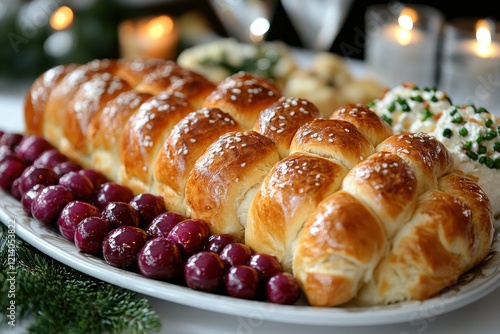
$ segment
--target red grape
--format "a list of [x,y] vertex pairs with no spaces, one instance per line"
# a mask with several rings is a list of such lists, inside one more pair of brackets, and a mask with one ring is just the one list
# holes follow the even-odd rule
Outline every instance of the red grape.
[[173,227],[186,218],[174,212],[168,211],[169,212],[164,212],[159,215],[152,220],[150,224],[145,228],[149,238],[160,237],[167,237],[168,233],[172,230]]
[[0,139],[0,146],[7,146],[12,149],[16,149],[15,148],[21,141],[24,137],[25,136],[19,133],[4,133]]
[[206,242],[209,236],[208,227],[207,223],[205,221],[198,219],[187,219],[180,222],[174,226],[167,236],[168,240],[178,243],[185,259],[190,256],[203,250]]
[[184,280],[189,287],[195,290],[210,292],[216,292],[220,291],[224,284],[223,279],[225,271],[225,265],[217,253],[209,251],[202,251],[195,254],[188,258],[184,267]]
[[249,265],[257,270],[264,281],[267,281],[270,277],[279,272],[281,272],[282,268],[281,265],[276,256],[271,255],[262,253],[257,253],[251,255],[248,261],[248,265]]
[[298,301],[300,294],[300,289],[299,285],[297,281],[293,276],[293,275],[287,272],[281,272],[274,275],[267,281],[266,286],[266,295],[268,300],[274,303],[281,304],[287,304],[291,305]]
[[74,242],[75,231],[79,223],[84,219],[88,217],[95,216],[99,216],[100,210],[93,205],[82,201],[75,200],[68,203],[62,210],[57,221],[58,227],[61,234],[67,239]]
[[210,251],[212,251],[216,253],[220,253],[221,251],[227,244],[235,242],[235,237],[230,234],[212,234],[214,235],[210,235],[205,246],[205,250]]
[[237,243],[229,243],[221,250],[220,255],[221,258],[228,267],[239,265],[247,264],[247,262],[252,253],[250,247],[242,243],[235,242]]
[[102,173],[101,172],[94,169],[82,169],[78,171],[81,175],[82,174],[88,178],[93,183],[94,187],[94,189],[99,189],[100,186],[108,181],[107,177]]
[[247,265],[236,265],[229,269],[225,276],[225,282],[226,292],[231,296],[239,298],[248,299],[255,299],[258,295],[260,285],[259,276],[257,270]]
[[110,231],[104,238],[102,247],[102,253],[105,260],[110,265],[121,268],[128,268],[137,262],[137,255],[147,240],[147,235],[145,231],[137,227],[131,226],[120,226]]
[[11,191],[11,188],[14,181],[22,175],[26,167],[26,163],[20,158],[14,155],[4,158],[2,162],[0,162],[0,187],[7,191]]
[[130,200],[130,204],[136,209],[139,214],[140,218],[140,226],[146,228],[152,220],[160,214],[166,211],[165,203],[162,196],[155,195],[148,193],[142,193],[137,195]]
[[63,162],[68,161],[68,158],[57,150],[58,149],[53,148],[45,151],[33,161],[33,165],[39,165],[48,167],[52,168],[59,164]]
[[102,246],[104,238],[110,230],[109,224],[103,219],[99,217],[95,216],[89,216],[80,221],[77,226],[75,232],[74,237],[74,241],[77,248],[81,251],[86,253],[91,254],[97,255],[102,253]]
[[26,193],[22,195],[21,199],[21,203],[25,212],[29,215],[31,216],[31,209],[32,203],[34,200],[38,195],[46,186],[41,184],[37,184],[29,190]]
[[138,266],[140,273],[147,277],[167,281],[175,281],[183,277],[183,262],[180,250],[177,244],[163,237],[159,237],[148,240],[138,254]]
[[129,226],[139,227],[139,215],[137,211],[128,203],[124,202],[111,202],[101,211],[101,217],[107,221],[111,228],[128,225]]
[[73,194],[76,200],[79,200],[87,202],[91,200],[94,194],[94,187],[91,181],[85,176],[75,171],[71,171],[61,176],[59,180],[59,184],[69,189]]
[[48,167],[36,165],[31,165],[24,170],[20,177],[19,190],[21,195],[30,189],[36,184],[50,185],[54,185],[58,183],[58,178],[53,169]]
[[95,196],[95,203],[100,209],[104,209],[110,202],[129,202],[133,197],[133,193],[131,189],[127,187],[120,184],[113,182],[109,181],[102,184],[97,190]]
[[58,185],[49,185],[44,188],[32,202],[31,211],[33,217],[40,222],[49,223],[55,223],[65,206],[74,199],[72,193],[65,187]]
[[58,177],[61,177],[66,174],[73,171],[78,171],[82,169],[81,165],[73,161],[66,161],[58,164],[53,167],[54,172],[55,172]]
[[24,137],[18,144],[15,149],[16,154],[30,164],[34,162],[42,153],[46,151],[55,148],[47,140],[41,137],[34,135],[29,135]]

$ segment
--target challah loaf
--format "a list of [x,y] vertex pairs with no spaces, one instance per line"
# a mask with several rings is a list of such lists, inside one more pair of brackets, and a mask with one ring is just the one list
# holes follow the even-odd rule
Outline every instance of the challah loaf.
[[97,60],[81,65],[62,65],[47,71],[35,81],[25,97],[26,132],[43,136],[62,152],[83,165],[101,170],[112,180],[129,186],[135,193],[150,192],[163,196],[167,209],[192,217],[203,218],[209,223],[212,233],[230,233],[256,251],[274,254],[288,271],[296,276],[310,304],[316,306],[337,306],[356,299],[369,304],[379,304],[431,297],[458,280],[459,276],[483,260],[491,248],[493,232],[493,219],[489,199],[475,181],[458,173],[452,157],[444,145],[433,137],[422,133],[393,134],[390,126],[365,105],[353,104],[332,111],[330,118],[322,118],[317,107],[308,100],[284,96],[272,80],[247,73],[237,73],[214,85],[198,73],[183,68],[171,61],[138,59]]

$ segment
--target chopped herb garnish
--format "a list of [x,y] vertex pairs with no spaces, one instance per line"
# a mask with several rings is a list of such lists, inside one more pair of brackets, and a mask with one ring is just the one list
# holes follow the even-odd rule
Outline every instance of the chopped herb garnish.
[[480,154],[486,154],[487,150],[486,146],[481,145],[480,147],[479,145],[478,152]]
[[401,110],[404,112],[410,112],[411,110],[410,106],[409,106],[407,101],[404,99],[400,97],[398,97],[397,102],[401,107]]
[[466,150],[470,150],[472,147],[472,142],[470,141],[468,141],[464,143],[464,149]]
[[495,142],[493,148],[494,146],[494,150],[497,152],[500,152],[500,142]]
[[428,109],[427,108],[423,110],[422,119],[422,121],[424,121],[428,119],[433,117],[433,113]]
[[458,124],[462,123],[463,119],[462,116],[459,115],[459,116],[453,118],[452,121],[454,123]]
[[394,101],[393,104],[392,102],[388,108],[388,111],[392,113],[393,112],[396,110],[396,104]]
[[383,115],[380,117],[390,125],[392,126],[393,121],[392,118],[389,117],[385,115]]
[[423,102],[423,99],[421,95],[416,95],[418,96],[414,96],[410,97],[410,99],[415,101],[418,102]]
[[493,123],[493,120],[491,118],[487,118],[485,121],[485,123],[486,127],[490,127]]
[[474,111],[477,113],[488,113],[488,111],[483,107],[481,107],[477,109]]
[[459,129],[459,134],[462,136],[466,136],[468,135],[468,131],[465,127],[461,127],[463,128]]
[[431,101],[432,102],[438,102],[439,100],[435,95],[430,99]]
[[457,112],[458,111],[456,107],[450,112],[451,117],[452,116],[454,116]]
[[453,133],[451,129],[447,128],[443,130],[443,136],[447,138],[450,138],[451,137]]

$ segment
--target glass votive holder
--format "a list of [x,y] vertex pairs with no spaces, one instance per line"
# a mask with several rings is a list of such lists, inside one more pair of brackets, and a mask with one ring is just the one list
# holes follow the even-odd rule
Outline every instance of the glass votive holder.
[[440,89],[448,93],[454,104],[473,104],[478,107],[483,107],[500,115],[500,36],[495,33],[500,28],[499,24],[489,19],[467,18],[451,20],[445,27],[444,32],[440,78],[439,85]]
[[382,83],[391,87],[408,82],[424,87],[434,86],[437,82],[437,70],[438,50],[443,24],[443,16],[440,11],[430,6],[413,4],[402,4],[398,2],[391,2],[387,4],[380,4],[369,6],[365,13],[365,29],[366,39],[365,60],[368,68]]
[[169,15],[160,15],[155,17],[148,17],[137,19],[132,19],[121,22],[118,28],[118,37],[120,48],[120,56],[124,58],[158,58],[170,60],[175,59],[179,41],[179,33],[174,21]]

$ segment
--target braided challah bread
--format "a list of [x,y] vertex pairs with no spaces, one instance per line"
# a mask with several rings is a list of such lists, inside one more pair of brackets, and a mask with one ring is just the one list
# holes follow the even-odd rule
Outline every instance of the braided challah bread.
[[151,192],[163,196],[167,209],[189,217],[205,219],[210,225],[211,233],[229,233],[256,251],[275,255],[286,270],[295,274],[311,306],[337,306],[356,299],[366,304],[382,304],[414,299],[422,300],[434,296],[484,259],[490,250],[493,237],[493,217],[489,199],[475,181],[457,172],[451,154],[442,143],[429,135],[420,133],[393,134],[391,127],[371,109],[361,104],[351,104],[333,111],[328,118],[323,118],[315,105],[304,99],[284,96],[272,80],[247,73],[237,73],[215,85],[198,73],[183,68],[174,62],[154,59],[114,60],[96,60],[83,65],[72,64],[55,67],[42,74],[33,84],[25,97],[26,132],[44,137],[62,152],[83,165],[100,170],[111,180],[129,186],[134,193]]

